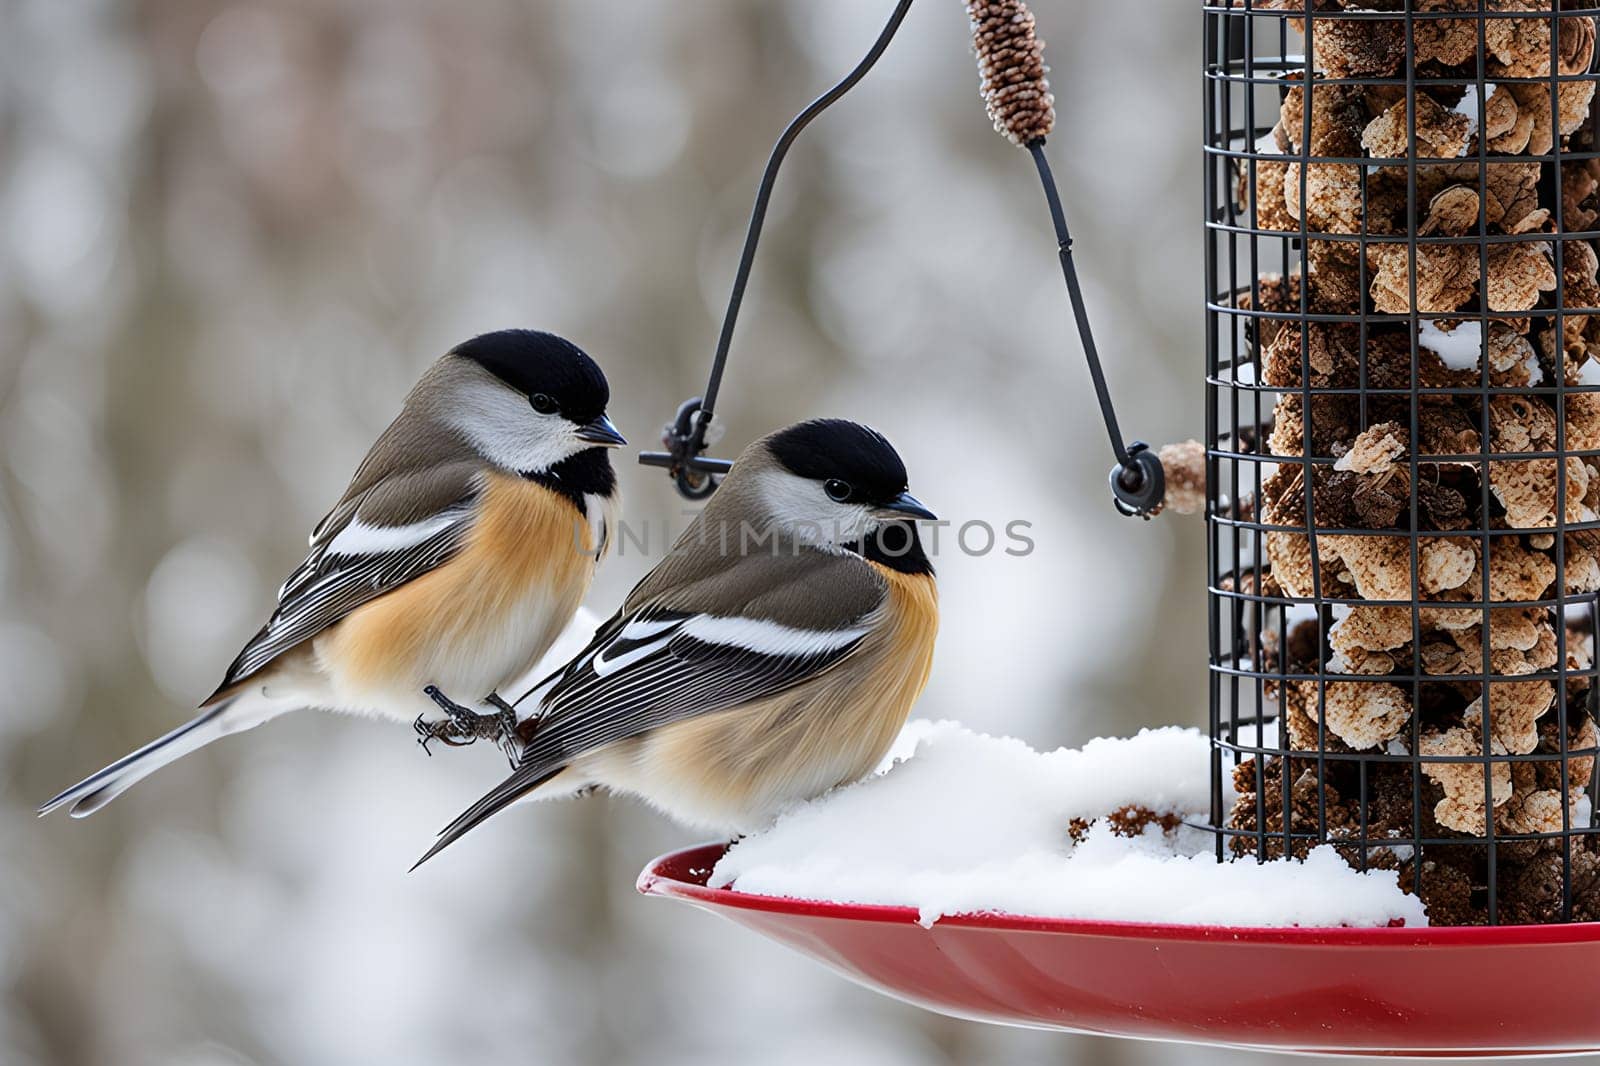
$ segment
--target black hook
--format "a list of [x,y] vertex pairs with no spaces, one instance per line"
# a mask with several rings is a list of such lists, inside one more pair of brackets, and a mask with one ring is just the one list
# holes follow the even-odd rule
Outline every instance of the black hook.
[[679,492],[688,499],[701,500],[714,492],[718,479],[732,467],[728,460],[702,458],[706,432],[712,420],[735,326],[750,275],[766,212],[779,169],[790,147],[809,123],[856,85],[878,61],[908,13],[912,0],[899,0],[888,21],[866,56],[838,83],[800,112],[783,131],[769,156],[750,217],[746,237],[703,399],[696,397],[682,404],[663,441],[669,452],[644,452],[639,457],[642,465],[665,467],[672,473]]
[[699,500],[710,496],[733,464],[727,460],[701,457],[698,452],[705,447],[704,433],[710,417],[699,417],[704,409],[701,399],[696,396],[680,405],[672,422],[663,428],[662,443],[667,450],[662,452],[642,452],[639,457],[641,465],[662,467],[667,469],[681,495],[688,499]]
[[1164,469],[1156,453],[1143,441],[1134,441],[1128,447],[1128,460],[1117,464],[1110,473],[1109,481],[1116,508],[1125,516],[1149,518],[1164,500],[1165,484]]

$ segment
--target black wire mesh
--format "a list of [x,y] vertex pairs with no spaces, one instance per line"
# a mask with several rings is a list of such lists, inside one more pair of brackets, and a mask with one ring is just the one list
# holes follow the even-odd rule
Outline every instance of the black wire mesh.
[[1596,594],[1600,589],[1600,216],[1594,60],[1597,8],[1532,0],[1237,0],[1205,6],[1208,454],[1213,812],[1218,858],[1273,858],[1331,844],[1353,867],[1395,869],[1440,925],[1600,920],[1600,827],[1593,812]]

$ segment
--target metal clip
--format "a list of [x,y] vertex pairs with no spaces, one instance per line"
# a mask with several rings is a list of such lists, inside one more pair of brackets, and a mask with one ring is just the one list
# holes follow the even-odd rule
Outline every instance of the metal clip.
[[639,460],[642,465],[665,468],[674,480],[679,493],[688,499],[697,500],[709,497],[732,466],[731,461],[704,457],[699,454],[705,447],[704,437],[709,418],[698,418],[702,410],[702,398],[694,397],[680,405],[672,422],[663,428],[662,443],[666,451],[640,453]]

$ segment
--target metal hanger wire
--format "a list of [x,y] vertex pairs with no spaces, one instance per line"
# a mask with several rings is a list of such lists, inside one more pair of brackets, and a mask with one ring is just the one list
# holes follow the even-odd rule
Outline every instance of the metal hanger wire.
[[[781,166],[792,144],[812,121],[854,87],[877,63],[902,25],[913,0],[898,0],[890,18],[863,59],[839,82],[800,112],[783,131],[769,156],[758,190],[704,395],[684,401],[663,433],[664,451],[642,452],[640,464],[668,469],[681,495],[691,500],[708,497],[733,464],[729,460],[704,457],[707,431],[712,421],[738,317],[747,288],[766,214]],[[1164,477],[1159,458],[1142,442],[1124,443],[1094,341],[1071,252],[1071,241],[1057,187],[1043,151],[1044,139],[1040,138],[1027,145],[1042,181],[1057,239],[1058,252],[1095,393],[1117,463],[1109,480],[1117,508],[1125,514],[1147,516],[1159,506],[1164,493]]]

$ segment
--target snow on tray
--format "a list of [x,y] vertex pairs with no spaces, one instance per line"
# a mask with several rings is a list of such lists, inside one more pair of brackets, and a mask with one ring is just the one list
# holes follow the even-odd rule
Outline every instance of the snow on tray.
[[1216,863],[1210,834],[1186,826],[1169,835],[1153,824],[1134,839],[1115,835],[1104,821],[1096,822],[1081,843],[1073,845],[1067,828],[1074,819],[1091,820],[1129,805],[1200,819],[1209,811],[1209,745],[1202,733],[1177,727],[1143,731],[1130,739],[1094,739],[1079,750],[1035,751],[1019,740],[978,735],[952,722],[913,722],[914,754],[882,773],[791,810],[774,825],[733,845],[714,869],[709,883],[754,893],[800,898],[916,907],[927,926],[943,915],[990,912],[1039,916],[1243,926],[1426,925],[1422,902],[1400,891],[1394,871],[1356,872],[1325,846],[1302,861]]

